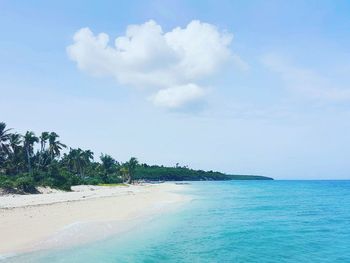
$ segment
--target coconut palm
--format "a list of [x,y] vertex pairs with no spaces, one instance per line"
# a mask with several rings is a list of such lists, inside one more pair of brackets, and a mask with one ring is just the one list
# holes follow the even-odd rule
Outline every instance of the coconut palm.
[[101,154],[100,159],[102,163],[101,165],[106,174],[109,174],[115,172],[116,164],[117,163],[115,159],[109,155],[107,154]]
[[38,143],[39,142],[39,138],[35,136],[34,132],[30,131],[27,131],[23,138],[24,138],[23,144],[27,159],[28,171],[31,172],[32,170],[31,162],[31,158],[33,154],[33,149],[34,143]]
[[11,133],[8,132],[12,129],[6,129],[6,125],[4,122],[0,122],[0,154],[1,156],[5,156],[9,154],[10,150],[9,140],[10,136]]
[[128,176],[127,183],[132,183],[134,179],[135,171],[138,164],[138,162],[137,158],[133,157],[127,162],[127,164],[126,165],[128,169]]
[[67,147],[67,146],[56,139],[59,138],[59,135],[54,132],[52,132],[48,135],[49,145],[49,154],[52,161],[57,155],[58,157],[60,156],[60,152],[62,149]]
[[84,172],[86,167],[90,163],[93,158],[93,152],[89,150],[84,151],[80,148],[76,149],[72,149],[71,147],[69,154],[64,157],[67,159],[68,165],[73,170],[82,177],[84,176]]
[[21,147],[22,139],[22,135],[21,135],[17,133],[12,133],[14,134],[10,134],[9,139],[9,143],[11,150],[11,156],[13,157],[17,157],[17,160],[19,157],[19,153],[21,152],[22,146]]
[[120,173],[122,177],[122,181],[125,182],[127,177],[128,177],[129,172],[128,168],[124,165],[120,168]]
[[93,157],[94,153],[90,150],[87,150],[83,151],[82,155],[84,159],[86,164],[90,163],[93,159]]
[[46,143],[49,138],[49,132],[42,132],[39,138],[40,140],[40,151],[41,155],[45,150],[46,146]]
[[74,171],[78,174],[80,174],[82,164],[81,155],[81,149],[74,149],[70,148],[70,152],[63,158],[67,160],[67,164],[70,169]]
[[16,133],[12,133],[9,137],[9,143],[11,150],[11,154],[9,155],[10,163],[9,162],[10,169],[11,169],[17,173],[19,172],[20,168],[24,163],[23,162],[23,149],[21,145],[22,141],[22,137],[20,134]]
[[20,134],[16,133],[12,133],[11,135],[10,133],[9,140],[9,144],[11,148],[12,153],[17,151],[15,150],[19,148],[21,143],[22,143],[22,136]]
[[39,167],[44,166],[47,159],[46,157],[45,159],[46,149],[46,144],[49,138],[49,132],[42,132],[40,136],[39,137],[40,141],[40,145],[39,162],[38,160]]

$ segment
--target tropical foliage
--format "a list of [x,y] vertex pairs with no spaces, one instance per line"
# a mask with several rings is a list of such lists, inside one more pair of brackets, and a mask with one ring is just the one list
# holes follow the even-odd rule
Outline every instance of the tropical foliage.
[[59,140],[59,135],[54,132],[43,132],[37,137],[33,131],[28,131],[23,135],[12,131],[12,129],[7,128],[5,123],[0,122],[0,188],[10,191],[31,192],[36,192],[36,186],[49,186],[66,190],[70,190],[72,185],[83,184],[107,184],[132,183],[136,180],[173,180],[177,181],[186,180],[220,180],[243,179],[269,179],[265,177],[255,176],[227,175],[219,172],[195,170],[180,166],[170,167],[143,164],[139,164],[138,160],[134,156],[128,161],[123,163],[116,160],[111,156],[107,154],[100,154],[98,162],[94,161],[94,153],[90,150],[84,150],[80,148],[69,148]]

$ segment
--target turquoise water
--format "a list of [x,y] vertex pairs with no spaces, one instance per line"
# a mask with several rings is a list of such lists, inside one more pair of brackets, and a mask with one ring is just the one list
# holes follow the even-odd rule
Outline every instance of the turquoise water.
[[148,222],[127,234],[91,244],[66,250],[50,251],[24,255],[10,260],[10,262],[154,262],[279,262],[350,262],[350,181],[232,181],[230,182],[195,182],[187,192],[194,196],[194,200],[181,208],[158,217]]

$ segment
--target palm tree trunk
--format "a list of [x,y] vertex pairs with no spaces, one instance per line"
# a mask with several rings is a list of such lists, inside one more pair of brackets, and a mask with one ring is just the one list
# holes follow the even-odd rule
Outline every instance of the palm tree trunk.
[[43,142],[41,142],[41,146],[39,158],[39,167],[41,167],[42,166],[43,152],[44,147]]
[[30,149],[26,148],[27,159],[28,165],[28,172],[31,173],[31,169],[32,171],[31,166],[30,157],[29,150]]
[[128,175],[127,182],[125,183],[130,184],[131,182],[131,177],[129,173]]

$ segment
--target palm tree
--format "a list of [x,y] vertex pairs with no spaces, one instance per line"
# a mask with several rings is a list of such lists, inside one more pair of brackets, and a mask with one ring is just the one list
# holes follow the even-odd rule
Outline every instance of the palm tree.
[[138,162],[137,158],[133,157],[127,162],[126,166],[127,164],[128,172],[128,178],[127,183],[129,184],[133,182],[136,168],[138,164]]
[[54,132],[52,132],[48,135],[49,145],[49,153],[51,160],[52,161],[56,156],[60,156],[60,152],[62,149],[67,147],[66,145],[55,139],[59,138],[59,135]]
[[86,167],[90,164],[93,159],[93,155],[94,153],[90,150],[84,150],[86,151],[82,151],[81,156],[81,157],[83,161],[82,162],[82,166],[83,164],[81,172],[82,176],[84,176],[84,172]]
[[67,160],[67,164],[70,170],[72,170],[79,174],[80,170],[80,160],[79,155],[80,149],[74,149],[70,148],[70,150],[68,154],[64,156],[64,160],[65,158]]
[[68,165],[77,173],[82,177],[84,176],[84,171],[87,166],[91,161],[93,158],[93,152],[89,150],[84,151],[80,148],[76,149],[72,149],[71,147],[69,154],[67,156],[68,161]]
[[93,155],[94,153],[90,150],[86,150],[82,152],[83,159],[84,159],[86,164],[90,163],[93,159]]
[[6,129],[6,125],[4,122],[0,122],[0,157],[4,157],[9,154],[10,150],[10,147],[8,142],[10,137],[10,133],[8,132],[12,129]]
[[124,165],[122,165],[122,167],[120,169],[120,175],[121,173],[123,184],[126,180],[127,175],[128,177],[129,172],[128,168]]
[[22,159],[22,148],[20,145],[22,142],[22,135],[21,135],[17,133],[12,133],[14,134],[10,134],[9,139],[9,144],[11,148],[11,164],[12,168],[15,168],[16,173],[18,173],[21,165],[23,164]]
[[44,152],[47,140],[49,139],[49,132],[42,132],[40,138],[39,136],[40,142],[40,151],[41,153]]
[[15,152],[18,147],[19,149],[21,142],[22,144],[22,137],[21,135],[17,133],[12,133],[14,134],[10,134],[9,139],[9,144],[11,148],[11,151],[14,152]]
[[24,136],[24,148],[26,153],[27,159],[28,171],[30,172],[32,171],[31,162],[31,157],[33,153],[33,147],[34,143],[38,143],[39,142],[39,138],[35,136],[34,132],[28,130]]
[[100,159],[102,163],[101,165],[106,174],[109,174],[114,172],[116,164],[116,160],[114,158],[107,154],[101,154]]
[[46,148],[46,143],[49,138],[49,132],[42,132],[40,136],[39,135],[40,143],[40,147],[39,160],[38,162],[40,167],[45,165],[44,152],[45,154]]

